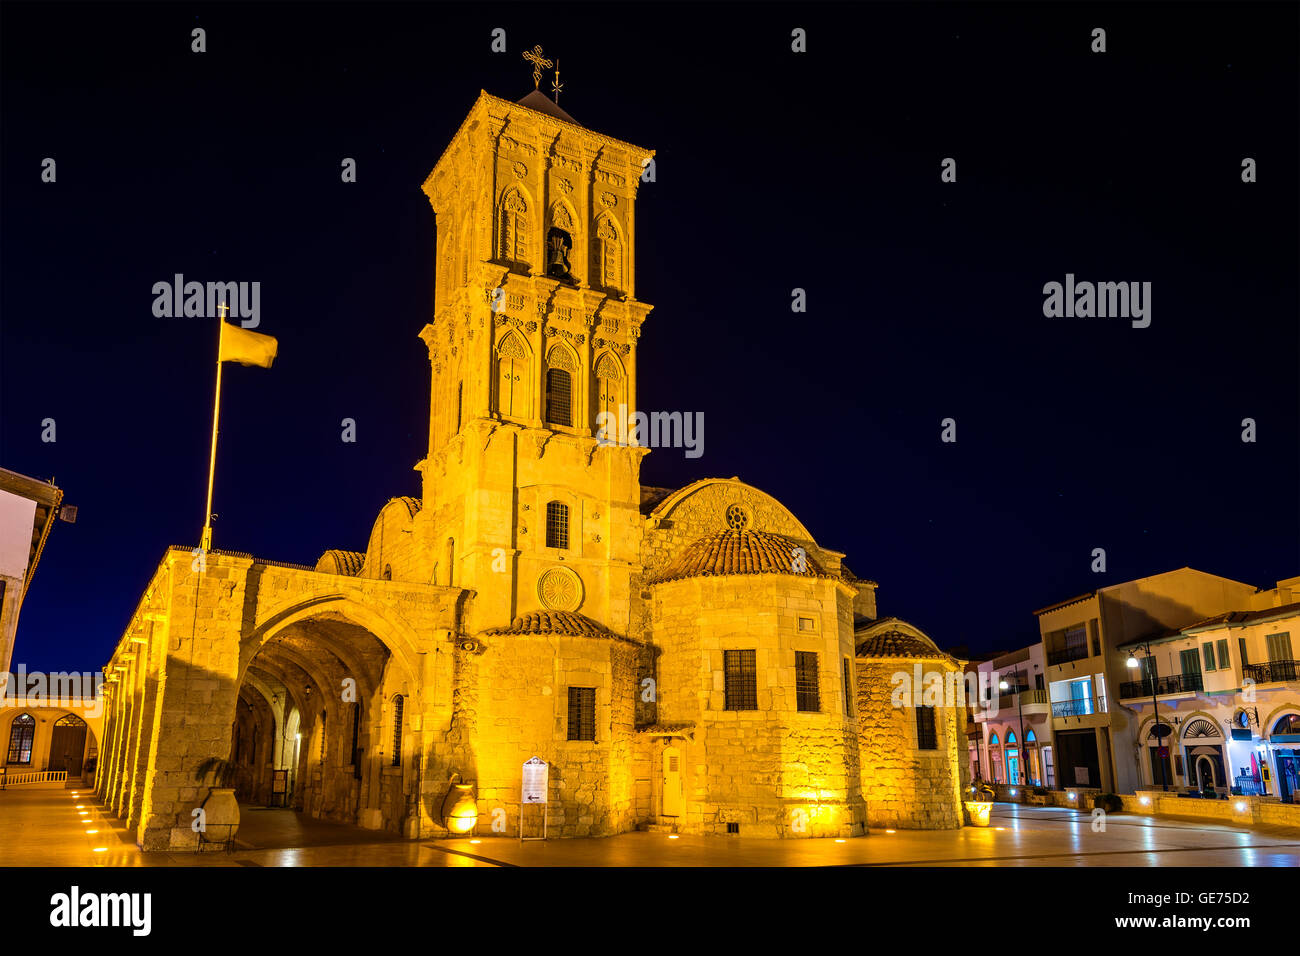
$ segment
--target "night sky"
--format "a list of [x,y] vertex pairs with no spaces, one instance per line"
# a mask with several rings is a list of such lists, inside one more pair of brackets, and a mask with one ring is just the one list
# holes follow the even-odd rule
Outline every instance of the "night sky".
[[[197,545],[206,483],[215,352],[213,321],[152,317],[153,283],[172,279],[262,282],[261,330],[280,339],[273,370],[226,366],[214,546],[309,565],[327,548],[362,550],[378,510],[390,496],[420,494],[414,463],[425,455],[429,361],[417,333],[431,316],[435,220],[419,187],[482,89],[514,101],[533,89],[522,51],[538,43],[562,64],[561,106],[589,128],[657,150],[656,179],[638,191],[637,297],[654,305],[638,348],[640,407],[705,413],[704,457],[657,449],[644,461],[643,484],[669,486],[733,474],[779,498],[860,576],[879,581],[879,612],[909,619],[943,645],[1009,649],[1037,639],[1034,609],[1098,587],[1187,565],[1263,587],[1300,572],[1297,286],[1297,6],[637,5],[6,5],[0,8],[0,466],[60,484],[79,520],[55,526],[23,609],[14,661],[35,670],[96,669],[106,660],[168,544]],[[1043,284],[1079,280],[1152,282],[1152,323],[1043,317]],[[1107,53],[1089,52],[1093,27],[1107,29]],[[792,28],[807,29],[807,54],[790,52]],[[344,156],[358,160],[357,183],[339,181]],[[490,52],[492,28],[506,29],[508,53]],[[1242,158],[1257,159],[1258,183],[1241,182]],[[193,27],[207,29],[207,53],[190,52]],[[806,289],[808,312],[791,314],[792,288]],[[957,159],[957,183],[939,181],[943,158]],[[358,442],[340,441],[342,418],[356,419]],[[57,160],[57,183],[41,183],[43,158]],[[957,443],[939,441],[945,417],[957,420]],[[1106,549],[1107,573],[1089,570],[1096,547]],[[1240,440],[1245,417],[1257,420],[1258,441]],[[41,442],[44,418],[56,419],[57,442]]]

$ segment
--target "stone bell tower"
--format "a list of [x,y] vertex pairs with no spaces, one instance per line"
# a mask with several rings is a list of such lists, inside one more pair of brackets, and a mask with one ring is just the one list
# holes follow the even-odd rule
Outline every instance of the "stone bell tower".
[[435,211],[437,232],[434,316],[421,332],[433,368],[427,456],[417,467],[423,475],[423,508],[417,528],[432,563],[431,582],[473,589],[466,631],[506,625],[521,614],[541,610],[578,612],[623,635],[628,631],[629,577],[640,561],[639,466],[646,449],[598,443],[598,414],[636,411],[636,355],[641,327],[652,307],[635,298],[635,198],[643,168],[654,153],[585,128],[537,89],[515,103],[482,92],[422,187]]

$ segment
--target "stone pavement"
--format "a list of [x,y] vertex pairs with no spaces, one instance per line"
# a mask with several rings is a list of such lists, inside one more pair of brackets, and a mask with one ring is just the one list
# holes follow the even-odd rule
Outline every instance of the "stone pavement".
[[608,838],[519,843],[516,839],[490,837],[410,842],[386,833],[312,820],[292,811],[244,806],[236,853],[141,853],[119,822],[102,811],[90,790],[11,790],[0,792],[0,866],[737,866],[1227,866],[1300,866],[1300,831],[1265,827],[1246,828],[1123,814],[1110,815],[1105,832],[1093,832],[1091,814],[1067,809],[997,804],[991,828],[950,831],[874,831],[866,838],[845,840],[768,840],[636,832]]

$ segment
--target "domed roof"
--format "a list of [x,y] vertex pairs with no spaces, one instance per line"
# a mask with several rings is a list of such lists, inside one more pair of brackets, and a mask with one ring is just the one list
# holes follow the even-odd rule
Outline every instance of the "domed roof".
[[555,635],[585,637],[617,638],[617,636],[603,626],[583,615],[574,612],[547,610],[527,612],[515,618],[509,626],[487,629],[483,633],[489,635]]
[[870,658],[894,658],[936,660],[953,660],[949,655],[940,650],[932,640],[917,628],[897,618],[889,617],[866,623],[855,628],[856,656]]
[[356,576],[360,571],[364,562],[365,555],[361,553],[332,549],[323,553],[316,564],[315,570],[319,572],[351,576]]
[[769,573],[808,577],[830,577],[796,541],[781,535],[753,530],[728,530],[702,537],[687,547],[663,569],[651,578],[651,583],[656,584],[698,576],[757,574]]

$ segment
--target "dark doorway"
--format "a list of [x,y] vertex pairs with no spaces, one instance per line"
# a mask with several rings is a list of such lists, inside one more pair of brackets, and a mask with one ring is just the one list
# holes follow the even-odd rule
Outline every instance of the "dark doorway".
[[1099,787],[1101,783],[1100,769],[1096,736],[1092,729],[1075,731],[1058,731],[1056,735],[1057,745],[1058,772],[1062,787],[1078,786],[1083,787]]
[[53,771],[67,770],[69,777],[80,777],[82,773],[87,727],[84,721],[73,715],[67,715],[56,722],[52,736],[48,769]]

